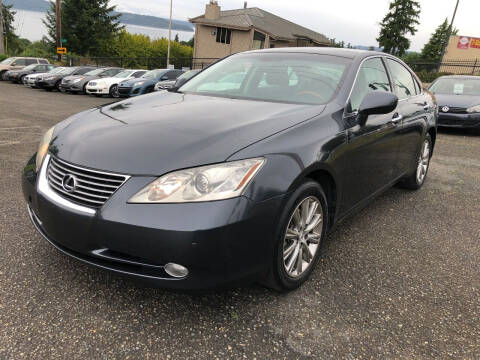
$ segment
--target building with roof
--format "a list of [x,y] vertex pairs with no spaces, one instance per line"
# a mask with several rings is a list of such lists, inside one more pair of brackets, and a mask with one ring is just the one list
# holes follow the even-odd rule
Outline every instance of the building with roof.
[[268,48],[287,47],[330,46],[331,42],[326,36],[306,28],[258,8],[247,8],[246,1],[243,9],[222,11],[217,1],[211,0],[206,6],[205,14],[188,20],[195,25],[194,57],[207,59],[220,58],[235,53],[248,50]]

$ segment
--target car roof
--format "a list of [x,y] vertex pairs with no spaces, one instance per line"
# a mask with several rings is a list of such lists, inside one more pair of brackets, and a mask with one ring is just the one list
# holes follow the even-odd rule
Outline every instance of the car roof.
[[247,51],[242,53],[302,53],[309,54],[330,55],[337,56],[354,59],[355,58],[361,58],[370,56],[375,55],[385,56],[390,54],[382,52],[366,50],[352,49],[345,48],[325,47],[289,47],[287,48],[274,48],[257,50]]

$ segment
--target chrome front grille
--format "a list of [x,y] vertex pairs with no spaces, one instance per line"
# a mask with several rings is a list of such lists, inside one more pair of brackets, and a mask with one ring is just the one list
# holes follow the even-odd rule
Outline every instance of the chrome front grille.
[[75,203],[94,208],[100,208],[112,195],[128,178],[128,176],[88,169],[71,164],[52,156],[48,165],[47,176],[50,187],[61,196]]

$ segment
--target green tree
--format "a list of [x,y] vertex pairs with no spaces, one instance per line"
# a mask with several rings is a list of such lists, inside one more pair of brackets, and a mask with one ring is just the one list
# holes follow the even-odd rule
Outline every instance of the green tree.
[[178,33],[177,33],[174,38],[175,43],[176,42],[180,42]]
[[4,25],[5,45],[6,52],[9,54],[16,54],[21,51],[23,43],[20,41],[19,37],[15,34],[15,30],[13,26],[14,21],[16,12],[12,9],[12,5],[8,5],[2,4],[3,25]]
[[33,57],[43,57],[45,58],[55,54],[54,53],[48,40],[45,36],[40,41],[36,41],[29,44],[25,47],[21,54],[22,56]]
[[[107,49],[111,48],[111,43],[114,41],[115,37],[123,27],[119,22],[120,14],[111,14],[115,10],[115,6],[109,6],[109,0],[62,0],[62,37],[66,39],[69,51],[82,55],[99,56],[105,56]],[[47,12],[44,23],[47,27],[49,36],[49,40],[51,44],[56,44],[56,28],[55,5],[51,0],[50,8]]]
[[410,41],[406,36],[415,34],[417,30],[415,26],[419,24],[420,5],[418,1],[412,0],[394,0],[390,3],[388,12],[385,16],[380,24],[381,28],[379,36],[377,40],[382,48],[383,46],[385,52],[398,56],[403,56],[410,45]]
[[[431,36],[427,44],[426,43],[421,52],[422,59],[429,62],[440,62],[444,45],[448,42],[449,25],[447,17],[436,29],[434,33]],[[456,35],[458,33],[458,29],[452,29],[452,35]]]

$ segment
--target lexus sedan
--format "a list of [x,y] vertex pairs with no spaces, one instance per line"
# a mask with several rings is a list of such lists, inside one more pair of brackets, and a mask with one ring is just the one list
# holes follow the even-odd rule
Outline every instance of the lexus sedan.
[[159,69],[155,69],[147,72],[141,77],[137,79],[132,79],[121,82],[118,86],[118,92],[121,97],[131,97],[153,92],[156,84],[161,81],[170,80],[174,80],[184,72],[180,70]]
[[[187,82],[177,92],[159,92],[85,111],[60,122],[45,133],[36,154],[28,161],[23,174],[23,190],[32,222],[43,237],[60,251],[86,263],[163,287],[187,289],[205,289],[247,280],[260,282],[279,291],[289,291],[299,286],[308,278],[320,256],[320,248],[328,231],[343,218],[362,207],[397,182],[407,189],[419,189],[425,181],[436,138],[436,105],[433,96],[423,90],[417,77],[402,61],[386,53],[334,48],[287,48],[261,50],[234,54],[212,65]],[[219,84],[227,73],[244,73],[234,87]]]
[[449,127],[469,129],[480,131],[480,77],[476,76],[457,75],[440,77],[436,81],[432,83],[428,90],[433,93],[439,105],[438,127]]
[[86,87],[89,81],[104,78],[111,77],[123,71],[123,69],[119,68],[98,68],[90,71],[86,73],[79,75],[73,75],[63,78],[60,85],[60,89],[66,92],[77,94],[80,93],[86,93]]
[[117,98],[119,97],[118,88],[118,84],[124,81],[138,78],[144,75],[148,71],[139,69],[135,70],[127,69],[117,74],[112,77],[102,78],[95,80],[89,81],[86,86],[86,93],[92,95],[92,94],[96,96],[109,95],[110,97]]

